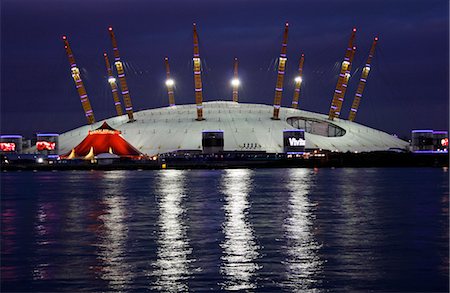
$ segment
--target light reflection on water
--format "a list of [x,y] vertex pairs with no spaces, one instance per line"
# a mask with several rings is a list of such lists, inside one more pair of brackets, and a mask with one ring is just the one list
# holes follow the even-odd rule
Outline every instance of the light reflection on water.
[[0,180],[1,202],[1,277],[0,292],[69,292],[218,291],[232,290],[274,292],[303,292],[323,290],[329,292],[362,292],[366,291],[395,292],[427,291],[448,292],[448,171],[439,169],[327,169],[189,170],[82,172],[5,172]]
[[103,181],[105,182],[101,203],[104,212],[98,218],[102,224],[98,227],[99,239],[98,248],[99,250],[97,259],[101,262],[100,273],[101,279],[108,281],[110,289],[119,291],[128,289],[132,278],[130,267],[125,258],[126,250],[126,245],[128,237],[127,218],[127,199],[122,188],[124,177],[123,171],[105,172]]
[[84,221],[87,217],[87,206],[84,199],[80,197],[77,189],[77,186],[84,183],[79,178],[77,181],[74,175],[75,179],[69,179],[66,196],[64,198],[66,208],[63,220],[61,224],[64,232],[63,235],[65,236],[61,241],[63,244],[59,253],[63,256],[71,256],[73,257],[62,257],[64,261],[63,265],[59,267],[58,277],[63,278],[73,278],[86,277],[86,272],[84,264],[93,262],[92,257],[88,258],[74,257],[72,256],[81,255],[86,254],[86,228]]
[[55,264],[53,258],[45,257],[51,254],[52,247],[55,243],[53,234],[55,233],[56,227],[55,223],[59,222],[59,217],[56,212],[57,210],[54,203],[50,202],[40,202],[36,214],[35,224],[34,228],[37,248],[36,266],[33,270],[33,280],[43,280],[50,279],[54,276],[55,272],[54,268]]
[[[440,237],[445,240],[449,240],[450,239],[449,235],[449,231],[448,227],[449,223],[449,192],[448,187],[443,195],[442,194],[441,201],[442,205],[441,209],[441,213],[446,216],[443,218],[446,219],[442,222],[446,221],[447,229],[442,229],[442,234],[444,234]],[[443,275],[449,275],[449,265],[450,257],[449,253],[442,253],[441,256],[442,261],[440,267],[440,271],[441,271]],[[446,172],[448,171],[448,167],[445,171]]]
[[[1,212],[1,236],[2,241],[0,246],[1,254],[3,260],[8,257],[17,253],[17,245],[16,241],[17,235],[17,227],[16,220],[17,216],[16,207],[14,202],[11,202],[5,205],[3,203],[3,208]],[[13,280],[17,278],[17,274],[18,268],[15,266],[6,266],[2,264],[0,268],[1,268],[0,273],[2,280]]]
[[190,273],[189,268],[191,249],[186,234],[186,224],[184,218],[184,205],[183,201],[186,194],[185,185],[186,171],[180,170],[165,170],[159,173],[157,191],[159,215],[158,225],[159,227],[157,243],[157,259],[155,265],[155,270],[151,273],[158,278],[154,287],[160,291],[179,292],[188,290],[187,280]]
[[321,246],[316,240],[313,233],[315,217],[312,212],[316,205],[310,201],[308,197],[309,193],[311,176],[312,171],[308,169],[291,169],[289,173],[290,179],[288,183],[289,195],[289,211],[284,226],[288,242],[287,251],[286,267],[287,271],[287,280],[285,287],[295,292],[316,291],[317,287],[321,280],[323,261],[319,256],[319,250]]
[[259,267],[255,262],[259,255],[258,250],[253,230],[248,220],[249,208],[248,195],[251,190],[252,182],[252,175],[253,171],[248,169],[225,170],[223,181],[223,191],[225,195],[225,201],[224,208],[226,215],[225,223],[223,225],[223,231],[225,235],[225,240],[222,245],[223,251],[221,271],[225,276],[225,282],[222,289],[231,290],[245,290],[257,288],[254,279],[255,274]]
[[[341,247],[338,261],[344,266],[351,268],[359,264],[364,263],[366,269],[354,271],[347,275],[353,279],[366,280],[366,282],[361,282],[361,290],[368,288],[367,284],[385,278],[383,268],[377,266],[379,258],[376,250],[374,250],[375,244],[383,242],[382,234],[378,229],[383,226],[382,219],[384,218],[377,214],[377,208],[376,201],[373,194],[377,194],[372,185],[368,184],[363,188],[354,182],[361,173],[356,169],[344,169],[339,174],[339,183],[336,189],[339,195],[336,199],[336,210],[338,213],[335,225],[335,230],[337,234],[336,243]],[[370,176],[376,171],[368,169],[363,176]],[[378,180],[374,177],[372,181]]]

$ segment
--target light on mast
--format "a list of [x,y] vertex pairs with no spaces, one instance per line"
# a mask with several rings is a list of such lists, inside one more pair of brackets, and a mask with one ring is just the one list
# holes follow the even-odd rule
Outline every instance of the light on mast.
[[174,84],[174,80],[172,79],[167,79],[165,83],[167,87],[168,86],[173,86]]
[[231,85],[234,86],[239,86],[240,84],[240,80],[236,78],[231,80]]

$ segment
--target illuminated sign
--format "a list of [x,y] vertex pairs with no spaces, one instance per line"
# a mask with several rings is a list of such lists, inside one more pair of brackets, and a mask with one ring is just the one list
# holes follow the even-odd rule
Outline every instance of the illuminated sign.
[[303,129],[290,129],[288,130],[284,130],[283,133],[283,151],[286,153],[303,153],[306,145],[305,134]]
[[448,138],[443,138],[445,139],[441,139],[441,145],[447,147],[448,147]]
[[36,143],[36,147],[38,151],[49,150],[55,150],[56,144],[55,142],[39,141]]
[[121,134],[121,131],[116,130],[104,129],[97,129],[95,130],[91,130],[87,133],[90,135],[97,134]]
[[0,151],[7,152],[11,152],[15,151],[15,143],[2,142],[1,144],[0,142]]
[[290,137],[288,138],[289,144],[289,146],[293,147],[294,146],[305,146],[306,144],[306,140],[305,140],[301,138]]

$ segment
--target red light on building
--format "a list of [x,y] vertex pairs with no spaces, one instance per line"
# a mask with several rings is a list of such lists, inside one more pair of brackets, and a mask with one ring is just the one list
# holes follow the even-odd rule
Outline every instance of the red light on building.
[[36,147],[38,151],[49,150],[55,150],[56,144],[57,143],[44,141],[39,141],[36,143]]
[[11,152],[15,151],[15,143],[11,143],[4,142],[0,143],[0,151],[7,152]]
[[441,145],[445,147],[448,147],[448,138],[443,138],[445,139],[441,139]]

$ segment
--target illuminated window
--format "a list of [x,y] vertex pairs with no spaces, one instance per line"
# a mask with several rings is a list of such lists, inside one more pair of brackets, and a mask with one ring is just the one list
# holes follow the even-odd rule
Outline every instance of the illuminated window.
[[345,135],[346,131],[342,128],[334,124],[316,119],[303,117],[290,117],[285,121],[292,126],[298,129],[304,129],[308,133],[328,137],[339,137]]

